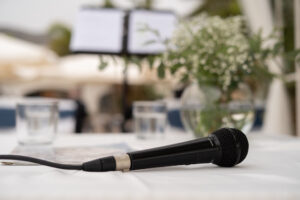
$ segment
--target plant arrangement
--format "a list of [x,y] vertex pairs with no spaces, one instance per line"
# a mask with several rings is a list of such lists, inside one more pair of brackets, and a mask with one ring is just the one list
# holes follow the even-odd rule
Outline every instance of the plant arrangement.
[[[166,47],[166,51],[154,59],[160,60],[157,70],[159,77],[164,78],[167,73],[181,77],[181,81],[186,82],[196,82],[200,90],[200,94],[195,95],[195,91],[189,91],[189,94],[183,96],[183,101],[182,118],[188,129],[191,129],[196,135],[203,136],[207,133],[217,128],[224,126],[229,126],[249,131],[254,118],[253,107],[253,99],[254,95],[248,95],[256,93],[263,88],[267,88],[268,84],[272,78],[279,75],[272,73],[269,69],[270,60],[281,66],[279,56],[289,58],[295,58],[297,51],[290,53],[284,53],[283,43],[279,36],[279,31],[274,30],[274,32],[266,36],[262,31],[255,33],[249,33],[242,16],[236,16],[225,18],[203,14],[184,21],[180,22],[171,39],[167,40],[163,40],[154,30],[149,30],[158,36],[157,42],[163,42]],[[196,97],[198,100],[198,105],[194,106]]]
[[171,74],[180,73],[182,81],[195,80],[201,85],[212,85],[221,91],[227,93],[237,88],[239,83],[247,83],[254,91],[255,87],[255,83],[260,83],[264,80],[270,80],[273,75],[268,68],[268,62],[271,58],[275,58],[283,53],[283,48],[282,41],[280,40],[276,31],[269,35],[264,37],[261,32],[249,34],[245,25],[243,18],[239,16],[224,18],[217,16],[201,15],[180,23],[173,36],[170,40],[164,42],[167,48],[163,54],[159,56],[160,64],[158,67],[158,76],[163,78],[168,70]]

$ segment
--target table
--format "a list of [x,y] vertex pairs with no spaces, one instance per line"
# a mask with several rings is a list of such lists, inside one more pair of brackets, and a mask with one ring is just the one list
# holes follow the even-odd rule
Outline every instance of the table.
[[[248,157],[243,163],[233,168],[221,168],[211,164],[203,164],[158,168],[126,172],[112,172],[92,173],[80,171],[66,171],[40,166],[0,166],[0,199],[44,199],[98,199],[152,199],[224,199],[300,199],[300,140],[293,137],[281,136],[268,136],[260,134],[248,134],[250,146]],[[132,149],[141,149],[192,139],[190,134],[170,134],[163,140],[137,140],[133,134],[98,134],[64,135],[57,139],[54,146],[62,146],[78,144],[107,144],[121,142],[126,142]],[[1,134],[0,139],[0,154],[8,153],[15,144],[15,134]]]

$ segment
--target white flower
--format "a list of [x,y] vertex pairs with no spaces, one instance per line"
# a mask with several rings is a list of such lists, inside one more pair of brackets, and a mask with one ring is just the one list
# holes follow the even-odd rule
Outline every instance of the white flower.
[[[239,76],[235,74],[240,70],[247,71],[251,70],[245,63],[250,61],[248,52],[250,47],[249,48],[248,40],[244,34],[243,25],[243,17],[231,17],[224,19],[218,16],[214,16],[210,17],[206,15],[201,15],[179,24],[179,25],[170,41],[169,46],[174,46],[173,50],[176,52],[176,55],[182,55],[182,58],[173,58],[182,63],[190,63],[191,71],[196,72],[206,71],[216,78],[225,91],[233,83],[231,82],[240,80]],[[256,59],[259,55],[255,55]],[[167,55],[165,58],[168,59]]]

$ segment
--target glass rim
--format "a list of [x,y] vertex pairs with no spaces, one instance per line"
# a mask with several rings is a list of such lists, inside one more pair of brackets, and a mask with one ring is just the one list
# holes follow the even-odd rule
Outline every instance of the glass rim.
[[54,105],[58,105],[58,99],[54,98],[35,97],[27,97],[19,99],[16,103],[17,106],[37,106]]
[[156,105],[161,106],[166,106],[166,102],[162,101],[163,100],[159,100],[157,101],[134,101],[133,104],[135,106],[158,106]]

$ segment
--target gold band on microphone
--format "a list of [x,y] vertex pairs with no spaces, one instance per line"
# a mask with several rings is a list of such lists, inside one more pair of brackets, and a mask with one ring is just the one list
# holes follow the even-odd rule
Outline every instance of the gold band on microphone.
[[130,158],[128,154],[121,154],[119,155],[115,155],[114,157],[116,164],[116,170],[119,171],[129,171],[131,166],[131,162]]

